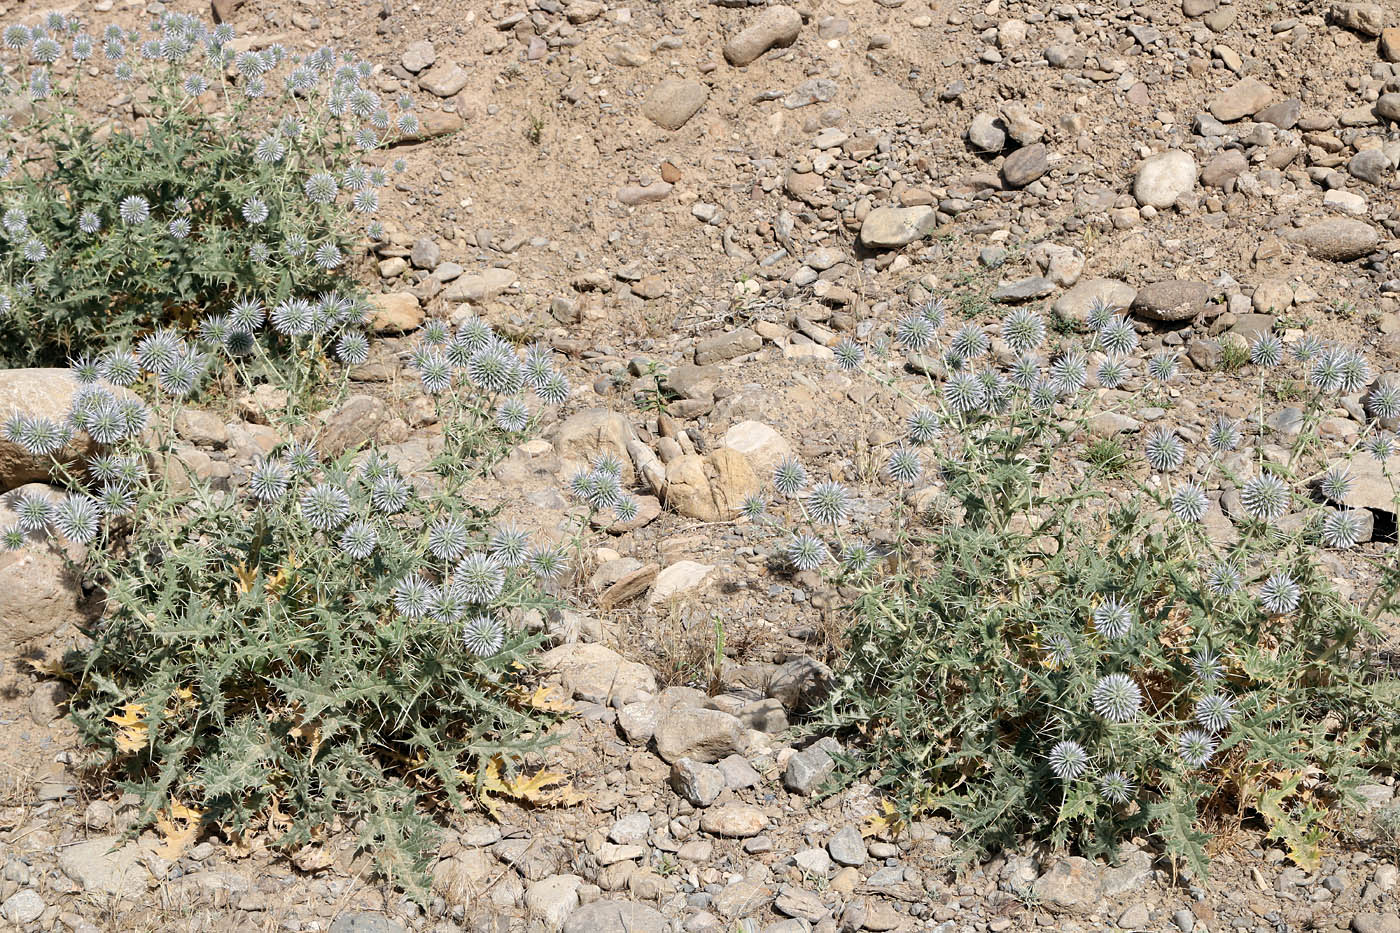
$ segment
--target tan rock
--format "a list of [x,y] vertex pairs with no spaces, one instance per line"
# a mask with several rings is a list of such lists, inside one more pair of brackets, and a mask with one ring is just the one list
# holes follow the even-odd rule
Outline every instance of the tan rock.
[[758,492],[759,484],[752,468],[743,454],[730,448],[721,447],[704,457],[692,454],[679,457],[667,465],[665,498],[668,505],[684,515],[704,521],[722,521],[732,518],[745,498]]
[[[82,548],[41,533],[27,535],[27,545],[13,551],[0,551],[0,652],[10,652],[19,645],[52,634],[66,624],[85,620],[87,609],[80,584],[64,560],[78,560],[82,554]],[[41,483],[28,483],[0,497],[0,530],[16,525],[17,517],[10,508],[19,494],[42,495],[55,502],[62,496],[59,491]]]
[[[57,368],[0,370],[0,422],[15,413],[54,420],[60,424],[65,423],[69,415],[73,397],[79,385],[69,369]],[[19,445],[7,440],[0,433],[0,492],[34,481],[49,480],[51,476],[52,457],[32,455]],[[70,466],[95,453],[97,446],[85,432],[77,432],[66,446],[55,455],[59,463]],[[125,390],[107,387],[112,393],[123,397],[129,395]]]
[[366,323],[374,334],[401,334],[410,332],[420,327],[424,319],[424,313],[416,296],[408,292],[395,292],[391,293],[370,295],[368,301],[370,306],[366,316]]
[[622,482],[626,487],[635,480],[635,470],[628,449],[628,440],[634,436],[631,426],[623,416],[600,407],[586,410],[570,417],[561,424],[554,437],[554,449],[561,462],[561,471],[568,476],[586,467],[600,454],[611,454],[622,464]]

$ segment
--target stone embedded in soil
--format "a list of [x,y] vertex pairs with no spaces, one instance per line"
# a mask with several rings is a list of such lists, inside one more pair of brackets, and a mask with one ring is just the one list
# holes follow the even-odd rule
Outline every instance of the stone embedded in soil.
[[1222,188],[1248,169],[1248,162],[1243,152],[1235,149],[1227,149],[1216,154],[1201,169],[1200,178],[1201,184],[1207,187]]
[[1382,30],[1378,44],[1378,54],[1382,60],[1391,63],[1400,63],[1400,26],[1388,26]]
[[455,279],[443,292],[440,297],[447,302],[462,302],[470,304],[481,304],[501,295],[516,282],[516,273],[509,269],[490,267],[477,274],[463,275]]
[[456,132],[466,127],[462,116],[457,113],[445,111],[425,111],[420,114],[418,131],[410,134],[404,134],[393,139],[391,145],[405,145],[426,141]]
[[658,756],[671,764],[685,757],[704,763],[712,763],[731,754],[743,752],[747,746],[746,730],[735,716],[720,710],[693,708],[673,708],[661,718],[655,729],[653,740]]
[[647,185],[635,185],[623,187],[617,191],[617,199],[624,205],[631,206],[660,202],[668,198],[673,188],[673,184],[663,181],[657,181]]
[[633,901],[613,900],[598,900],[582,906],[572,912],[563,925],[561,933],[667,933],[671,928],[664,916],[653,908]]
[[828,841],[827,850],[833,861],[843,866],[858,867],[864,864],[868,858],[865,844],[859,832],[854,826],[847,824]]
[[1235,122],[1262,110],[1273,102],[1276,95],[1274,90],[1267,84],[1255,77],[1247,77],[1230,88],[1220,91],[1209,103],[1207,108],[1215,118],[1226,123]]
[[436,53],[433,43],[427,40],[415,40],[408,45],[401,59],[402,66],[408,71],[416,74],[432,66],[436,60]]
[[318,440],[318,450],[327,457],[337,457],[346,452],[359,449],[375,439],[379,430],[390,417],[385,402],[378,397],[364,394],[356,394],[350,396],[326,416],[323,429]]
[[654,606],[666,604],[675,599],[693,593],[703,587],[714,571],[713,566],[690,560],[683,560],[669,566],[656,575],[649,598],[649,603]]
[[802,27],[802,16],[792,7],[778,5],[765,8],[750,24],[729,39],[724,45],[723,52],[725,59],[735,67],[748,65],[772,48],[789,46],[796,41]]
[[736,450],[745,455],[758,475],[768,475],[782,459],[792,454],[792,448],[788,441],[777,431],[765,423],[749,420],[732,425],[724,435],[722,445]]
[[656,694],[657,688],[654,675],[646,665],[626,660],[616,652],[602,645],[582,643],[560,645],[543,654],[538,661],[542,670],[559,672],[564,689],[574,698],[602,704],[626,704],[650,698]]
[[1017,303],[1047,297],[1055,291],[1055,284],[1045,277],[1039,276],[1032,276],[1013,282],[1001,282],[991,295],[991,300],[1000,303]]
[[650,121],[663,128],[672,131],[679,130],[696,114],[705,103],[709,94],[709,88],[702,82],[668,78],[660,83],[652,90],[642,108],[642,112]]
[[584,881],[577,875],[554,875],[532,883],[524,893],[524,904],[530,915],[542,921],[551,929],[558,929],[579,906],[578,888]]
[[923,205],[911,207],[879,207],[870,211],[862,223],[859,236],[861,244],[872,249],[898,248],[928,236],[937,226],[937,212],[932,206]]
[[1367,37],[1379,37],[1386,26],[1392,25],[1393,16],[1387,16],[1385,9],[1380,4],[1361,2],[1335,3],[1330,12],[1333,21],[1346,28]]
[[1352,920],[1351,929],[1354,933],[1400,933],[1400,914],[1394,911],[1382,912],[1367,911],[1356,915]]
[[1022,188],[1044,176],[1048,170],[1048,151],[1044,143],[1036,143],[1014,151],[1006,158],[1001,169],[1002,178],[1007,186],[1014,189]]
[[1364,221],[1342,218],[1331,218],[1311,223],[1301,228],[1288,231],[1284,236],[1289,240],[1300,244],[1315,258],[1339,262],[1351,261],[1362,257],[1373,251],[1379,243],[1379,235],[1374,227]]
[[[26,536],[27,544],[15,550],[0,552],[0,649],[11,651],[28,642],[52,634],[66,625],[85,620],[85,601],[80,581],[68,567],[66,560],[82,560],[82,546],[70,544],[60,547],[57,539],[41,533],[32,533]],[[61,491],[40,483],[29,483],[19,487],[12,493],[0,496],[0,528],[11,528],[19,520],[9,507],[17,495],[41,495],[56,503],[61,497]]]
[[694,357],[696,365],[702,366],[731,359],[758,350],[762,345],[762,338],[750,328],[744,327],[703,339],[696,347]]
[[1395,171],[1385,153],[1379,149],[1368,149],[1358,153],[1348,162],[1347,169],[1352,176],[1373,185],[1384,186],[1394,177]]
[[974,151],[986,155],[998,154],[1005,148],[1007,140],[1006,128],[998,116],[989,112],[983,111],[975,114],[967,129],[967,138]]
[[789,759],[784,771],[782,780],[785,788],[794,793],[806,796],[816,792],[835,770],[835,761],[823,746],[814,745],[794,753]]
[[102,895],[135,899],[145,895],[151,876],[142,863],[144,854],[135,842],[122,843],[117,836],[102,836],[87,839],[61,849],[58,856],[59,869],[86,892],[96,896]]
[[1052,303],[1052,312],[1061,319],[1082,324],[1086,322],[1089,312],[1096,302],[1104,302],[1116,309],[1125,310],[1132,305],[1137,293],[1136,289],[1120,281],[1111,279],[1082,279]]
[[726,788],[727,783],[723,772],[716,765],[687,758],[681,758],[674,762],[670,774],[670,785],[681,797],[694,806],[703,808],[711,805]]
[[633,430],[626,418],[605,408],[595,407],[572,415],[559,426],[553,439],[554,449],[561,462],[562,472],[567,475],[587,467],[598,455],[609,454],[622,464],[621,479],[625,487],[635,482],[636,474],[628,448],[628,442],[633,436]]
[[1194,189],[1197,173],[1196,161],[1189,153],[1177,148],[1153,155],[1144,160],[1137,170],[1133,190],[1134,196],[1140,205],[1163,209],[1170,207],[1182,196]]
[[769,818],[760,808],[746,804],[734,803],[708,808],[701,817],[701,829],[710,834],[728,838],[749,838],[757,835],[769,825]]
[[1138,291],[1131,308],[1134,314],[1153,320],[1167,322],[1189,320],[1203,310],[1212,293],[1210,286],[1203,283],[1183,280],[1168,280],[1147,285]]
[[1378,117],[1395,122],[1400,122],[1400,92],[1390,92],[1379,96],[1374,106],[1374,112]]
[[393,335],[411,332],[421,326],[425,316],[417,296],[409,292],[394,292],[367,296],[369,307],[366,314],[366,322],[373,333],[381,335]]
[[419,77],[418,84],[420,88],[441,98],[449,98],[460,92],[470,80],[470,74],[464,69],[452,62],[444,62],[437,65]]

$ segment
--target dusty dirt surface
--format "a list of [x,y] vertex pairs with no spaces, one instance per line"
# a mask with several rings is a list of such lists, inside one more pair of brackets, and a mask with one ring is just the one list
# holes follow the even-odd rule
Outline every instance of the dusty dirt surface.
[[[565,660],[624,672],[608,686],[574,689],[578,712],[550,759],[588,798],[579,808],[463,815],[447,828],[432,901],[420,908],[378,880],[344,838],[300,860],[207,837],[169,861],[150,832],[122,843],[133,809],[112,789],[74,778],[78,737],[62,717],[63,687],[42,673],[73,633],[5,651],[0,686],[0,918],[22,930],[493,931],[938,931],[1400,931],[1396,841],[1372,825],[1396,801],[1392,775],[1365,788],[1369,805],[1313,871],[1298,868],[1251,823],[1218,826],[1211,878],[1185,879],[1141,839],[1126,844],[1116,866],[1030,849],[957,870],[958,827],[934,819],[895,839],[859,836],[875,805],[866,784],[818,801],[800,775],[831,764],[824,750],[792,743],[792,693],[773,685],[840,657],[843,595],[818,575],[782,569],[780,532],[734,518],[734,508],[786,453],[854,490],[852,529],[877,541],[891,536],[901,494],[879,472],[936,364],[870,352],[880,380],[844,373],[832,361],[840,340],[887,347],[898,319],[933,296],[947,300],[947,334],[971,321],[992,333],[1010,307],[1040,308],[1052,324],[1047,358],[1084,342],[1083,319],[1095,295],[1131,309],[1141,343],[1125,391],[1142,387],[1144,362],[1158,350],[1177,351],[1183,374],[1153,393],[1103,391],[1099,407],[1117,414],[1094,429],[1128,451],[1120,471],[1065,457],[1063,482],[1145,479],[1141,434],[1160,423],[1197,442],[1221,413],[1243,419],[1248,452],[1276,460],[1300,425],[1296,364],[1262,379],[1240,354],[1263,331],[1292,345],[1309,336],[1362,349],[1376,377],[1400,368],[1400,12],[1394,4],[1124,0],[1115,3],[810,0],[792,4],[596,0],[247,2],[225,14],[250,48],[277,42],[298,53],[327,43],[375,63],[378,91],[412,94],[419,114],[453,131],[372,156],[408,161],[383,199],[388,242],[362,258],[360,274],[372,292],[413,294],[429,320],[479,316],[510,336],[550,343],[576,391],[539,439],[515,451],[478,490],[533,533],[561,536],[578,514],[564,482],[581,451],[560,434],[630,437],[661,460],[672,495],[636,479],[643,517],[626,533],[599,531],[570,591],[581,612],[544,620]],[[372,363],[352,377],[401,462],[424,464],[436,429],[405,356],[413,335],[376,338]],[[1328,562],[1338,584],[1364,599],[1394,545],[1394,506],[1369,500],[1373,539]],[[136,25],[164,9],[210,15],[202,4],[83,1],[65,8],[93,25]],[[1365,390],[1342,399],[1317,430],[1339,454],[1372,433]],[[739,724],[703,749],[653,732],[706,709]],[[672,467],[726,448],[742,450],[749,471],[701,465],[700,495],[681,501]],[[255,449],[206,444],[212,475],[241,483]],[[1239,516],[1239,492],[1216,477],[1207,522],[1224,539]],[[92,104],[120,121],[132,118],[131,99],[120,93]],[[26,21],[47,5],[0,3],[0,21]],[[1380,663],[1395,663],[1395,638],[1372,646]],[[624,443],[594,445],[638,462]]]

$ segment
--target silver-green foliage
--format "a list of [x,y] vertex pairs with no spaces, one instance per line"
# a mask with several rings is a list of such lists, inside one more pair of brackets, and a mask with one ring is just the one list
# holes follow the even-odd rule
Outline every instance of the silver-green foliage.
[[[373,224],[385,172],[362,163],[359,150],[375,149],[396,132],[416,130],[416,115],[405,111],[393,122],[378,94],[366,85],[369,66],[339,57],[328,46],[299,57],[278,45],[235,52],[230,27],[209,28],[193,17],[167,13],[144,35],[112,26],[93,36],[75,19],[58,16],[32,28],[12,23],[3,31],[8,77],[0,80],[0,93],[16,116],[14,145],[0,156],[0,361],[13,366],[56,361],[105,347],[114,335],[129,339],[161,326],[193,327],[251,300],[270,307],[293,297],[355,290],[345,271],[352,246]],[[140,120],[109,122],[93,115],[85,90],[109,97],[114,88],[128,97]]]
[[[493,757],[511,764],[544,744],[549,717],[530,704],[532,636],[521,628],[524,612],[556,601],[545,592],[565,568],[569,552],[558,544],[535,545],[514,527],[492,528],[489,507],[471,504],[463,492],[537,423],[541,396],[566,392],[542,348],[523,362],[489,331],[453,343],[459,350],[436,404],[445,444],[432,469],[400,469],[388,455],[374,450],[323,461],[305,432],[256,461],[236,492],[217,491],[189,474],[172,445],[173,404],[157,400],[150,410],[101,381],[83,386],[64,430],[88,430],[107,406],[130,412],[93,457],[69,474],[67,496],[47,505],[39,495],[14,503],[22,523],[4,531],[6,547],[27,547],[52,532],[86,548],[77,571],[104,594],[105,610],[67,671],[76,683],[71,715],[105,773],[140,798],[146,823],[178,805],[198,811],[204,824],[232,836],[268,834],[274,844],[291,849],[320,840],[335,826],[353,829],[387,875],[422,897],[432,848],[429,810],[436,805],[469,806]],[[42,419],[20,419],[6,426],[12,437],[34,450],[55,450]],[[493,387],[473,378],[471,361],[488,352]],[[499,406],[508,399],[531,410],[502,427]],[[196,352],[173,340],[176,358]]]

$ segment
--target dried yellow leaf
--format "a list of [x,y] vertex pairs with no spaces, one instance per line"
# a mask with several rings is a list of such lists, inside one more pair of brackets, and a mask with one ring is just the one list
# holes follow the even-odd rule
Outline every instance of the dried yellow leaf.
[[173,861],[179,858],[188,846],[196,840],[202,826],[203,812],[172,800],[167,812],[161,814],[156,821],[156,828],[163,838],[163,844],[156,849],[156,854],[165,859]]

